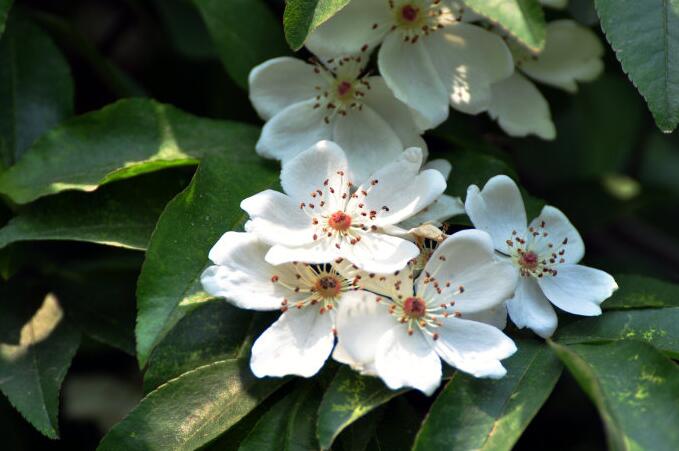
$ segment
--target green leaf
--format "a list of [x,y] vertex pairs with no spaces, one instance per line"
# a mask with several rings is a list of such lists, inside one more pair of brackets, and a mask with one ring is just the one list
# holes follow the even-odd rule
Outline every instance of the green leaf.
[[217,361],[237,357],[246,336],[251,326],[252,318],[252,313],[232,306],[222,300],[216,300],[199,306],[184,317],[177,324],[154,350],[149,360],[149,366],[144,376],[144,389],[148,392],[165,382],[190,370]]
[[517,341],[518,352],[506,361],[507,375],[500,380],[478,379],[458,371],[447,384],[432,406],[415,440],[413,450],[445,449],[510,450],[552,391],[562,371],[562,366],[549,348],[544,343],[533,340],[522,339]]
[[239,451],[302,451],[318,449],[314,426],[318,408],[321,398],[321,393],[314,383],[310,382],[304,384],[272,406],[270,410],[264,414],[240,445]]
[[679,367],[649,344],[635,341],[616,341],[604,345],[590,344],[563,346],[550,341],[551,346],[599,410],[606,429],[609,449],[620,450],[675,450],[679,439],[679,430],[676,426],[679,422]]
[[4,32],[7,19],[10,10],[13,2],[13,0],[0,0],[0,37]]
[[41,29],[29,22],[21,20],[13,20],[8,23],[7,31],[0,42],[0,134],[3,138],[9,160],[2,162],[5,166],[9,166],[19,159],[34,141],[43,133],[73,114],[73,105],[74,89],[69,66],[61,53],[48,36]]
[[530,49],[537,52],[544,48],[546,36],[546,23],[541,6],[538,0],[464,0],[464,3],[477,13],[485,17],[502,28]]
[[643,308],[679,307],[679,285],[674,284],[650,277],[639,275],[621,275],[619,274],[614,277],[620,288],[615,291],[612,297],[605,301],[601,306],[606,310],[611,310]]
[[641,2],[634,0],[595,0],[596,8],[605,34],[624,70],[645,99],[658,127],[665,132],[671,132],[679,122],[679,56],[679,36],[675,31],[679,26],[679,0],[652,0]]
[[[517,178],[516,172],[504,161],[490,154],[476,150],[472,150],[464,148],[459,148],[441,155],[451,163],[453,168],[449,178],[446,193],[455,196],[459,196],[464,200],[469,186],[475,184],[481,188],[492,176],[503,174],[511,177],[515,179]],[[435,153],[432,158],[439,157]]]
[[422,421],[422,416],[408,400],[406,396],[401,396],[396,398],[387,404],[383,413],[381,421],[373,438],[371,449],[379,449],[393,451],[410,451],[416,435]]
[[282,379],[259,380],[252,375],[246,363],[236,360],[225,360],[202,366],[164,384],[144,398],[136,408],[104,437],[98,449],[102,451],[135,450],[193,450],[209,442],[231,427],[284,383]]
[[584,318],[568,324],[559,329],[556,341],[566,344],[604,342],[614,340],[631,339],[644,341],[667,353],[672,357],[679,358],[679,307],[668,308],[610,311],[598,317]]
[[209,250],[223,233],[241,226],[246,221],[246,216],[239,206],[243,199],[278,183],[278,171],[269,165],[265,165],[254,153],[255,134],[244,138],[232,148],[223,153],[208,156],[200,166],[190,186],[170,203],[161,216],[150,243],[138,285],[138,317],[136,330],[138,358],[141,366],[145,364],[152,350],[176,320],[177,307],[181,301],[200,289],[200,276],[207,263]]
[[269,8],[263,0],[194,0],[201,13],[214,42],[223,65],[231,78],[243,89],[248,89],[248,75],[252,68],[268,59],[286,54],[288,50],[285,44],[279,20]]
[[283,20],[286,40],[293,50],[298,50],[303,46],[305,41],[310,33],[323,23],[329,19],[341,9],[348,4],[350,0],[287,0]]
[[216,58],[217,55],[205,25],[199,13],[192,0],[152,0],[167,33],[174,46],[180,54],[192,59],[199,60]]
[[336,437],[347,427],[371,411],[407,390],[408,389],[390,390],[379,378],[363,376],[343,365],[338,371],[335,377],[325,393],[319,409],[319,415],[317,427],[317,434],[322,449],[329,449]]
[[6,226],[0,229],[0,249],[14,242],[34,240],[68,240],[89,242],[131,249],[145,250],[156,223],[166,204],[186,185],[185,180],[169,179],[166,174],[153,174],[129,181],[114,183],[92,193],[69,192],[38,200],[22,209]]
[[102,184],[174,166],[195,165],[205,154],[231,152],[235,161],[241,158],[246,161],[252,161],[253,143],[259,132],[255,127],[240,123],[199,118],[167,105],[144,99],[127,99],[119,101],[100,110],[73,119],[43,135],[26,153],[16,165],[0,175],[0,193],[4,193],[18,203],[26,203],[43,196],[67,190],[93,191]]
[[[15,330],[16,338],[7,341],[5,336],[0,343],[0,389],[20,413],[43,434],[50,438],[58,438],[58,429],[59,391],[71,361],[79,345],[80,335],[65,319],[61,307],[55,297],[50,295],[44,298],[41,305],[35,305],[31,299],[18,299],[10,295],[9,299],[4,296],[0,308],[4,331]],[[26,318],[26,312],[29,305],[38,308],[31,311],[32,317]]]

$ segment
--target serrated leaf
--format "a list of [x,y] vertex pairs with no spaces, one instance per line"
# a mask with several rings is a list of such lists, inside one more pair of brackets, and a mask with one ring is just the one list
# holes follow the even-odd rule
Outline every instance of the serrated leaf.
[[615,278],[619,286],[612,296],[602,304],[603,309],[608,310],[624,309],[645,308],[679,307],[679,285],[646,276],[628,274],[630,275],[616,275]]
[[200,166],[190,186],[170,203],[162,214],[149,245],[145,261],[139,280],[137,293],[138,305],[138,316],[136,333],[138,357],[141,367],[145,364],[152,350],[176,320],[177,307],[181,301],[200,287],[200,276],[208,261],[208,252],[221,235],[242,225],[246,219],[246,215],[240,208],[241,200],[260,191],[278,184],[278,170],[259,159],[254,152],[255,135],[251,135],[223,153],[208,156]]
[[[10,20],[7,29],[0,42],[0,135],[4,139],[5,155],[4,167],[12,165],[40,135],[73,114],[73,103],[74,89],[69,66],[64,57],[49,37],[39,28],[26,20]],[[3,25],[2,4],[0,6],[0,35]]]
[[99,445],[98,450],[102,451],[115,450],[160,450],[193,450],[209,442],[231,427],[284,383],[283,379],[257,379],[251,373],[246,363],[238,360],[225,360],[197,368],[182,375],[161,386],[144,398],[136,408],[122,421],[112,428]]
[[477,13],[485,17],[502,28],[530,49],[537,52],[544,48],[546,36],[546,24],[542,8],[538,0],[464,0],[464,3]]
[[585,318],[569,323],[558,330],[556,341],[563,344],[604,342],[613,340],[632,339],[646,342],[675,358],[679,358],[679,307],[660,308],[637,310],[610,311],[598,317]]
[[679,27],[679,2],[675,0],[651,0],[642,2],[635,0],[595,0],[596,8],[605,34],[624,70],[645,99],[658,127],[665,132],[672,132],[679,122],[679,35],[676,31]]
[[309,34],[324,22],[328,20],[341,9],[348,4],[350,0],[287,0],[283,19],[286,39],[288,43],[293,50],[299,50],[303,45]]
[[242,442],[238,451],[302,451],[318,449],[317,441],[314,428],[315,420],[321,397],[320,391],[312,381],[304,384],[272,406],[270,410],[264,414]]
[[147,392],[154,389],[163,383],[190,370],[216,361],[236,358],[251,326],[252,312],[234,307],[222,300],[215,300],[199,306],[182,318],[154,350],[149,360],[148,369],[144,376],[144,387]]
[[447,384],[432,406],[415,440],[413,450],[445,449],[510,450],[552,391],[562,371],[562,366],[549,348],[544,343],[533,340],[517,340],[518,353],[503,362],[508,371],[506,376],[498,380],[480,379],[457,372]]
[[679,430],[676,426],[679,422],[679,367],[650,345],[636,341],[619,341],[606,344],[584,344],[564,346],[550,341],[552,347],[582,388],[596,405],[605,425],[609,449],[616,450],[635,450],[674,451],[679,443]]
[[26,203],[43,196],[67,190],[93,191],[103,184],[174,166],[194,165],[206,154],[230,152],[236,162],[242,156],[245,161],[252,160],[253,147],[250,143],[258,136],[259,130],[252,126],[241,123],[200,118],[184,112],[174,107],[146,99],[124,99],[99,110],[73,119],[46,133],[30,148],[16,165],[0,175],[0,193],[4,193],[18,203]]
[[347,427],[371,411],[395,397],[407,391],[407,389],[391,390],[379,379],[375,377],[362,376],[346,366],[341,366],[331,384],[326,391],[320,406],[317,428],[317,435],[322,449],[329,449],[336,437]]
[[279,20],[269,8],[263,0],[194,0],[202,15],[225,69],[232,79],[243,89],[248,89],[248,75],[252,68],[268,59],[283,55],[288,52]]
[[7,18],[13,2],[13,0],[0,0],[0,35],[1,37],[5,29]]
[[81,241],[138,250],[145,250],[158,219],[166,204],[186,185],[185,179],[169,178],[164,174],[154,174],[137,179],[111,184],[93,193],[68,192],[41,199],[25,207],[0,230],[0,248],[19,241],[42,240],[64,240]]
[[27,321],[24,314],[27,304],[32,304],[30,299],[15,299],[11,297],[0,304],[0,314],[3,318],[4,328],[18,328],[18,339],[0,341],[0,389],[20,413],[37,429],[49,438],[58,438],[58,429],[59,392],[64,378],[79,344],[80,335],[64,318],[63,312],[56,298],[49,294],[39,307]]

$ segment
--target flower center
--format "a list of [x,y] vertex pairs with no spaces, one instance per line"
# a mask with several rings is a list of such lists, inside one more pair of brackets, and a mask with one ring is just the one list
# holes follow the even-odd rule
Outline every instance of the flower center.
[[340,294],[342,287],[341,281],[337,277],[331,276],[323,276],[316,282],[315,287],[316,291],[321,297],[326,298],[332,298],[336,297]]
[[526,277],[534,277],[541,278],[545,276],[557,276],[557,265],[565,263],[565,255],[568,242],[568,238],[558,241],[553,241],[546,224],[543,220],[539,224],[530,226],[524,235],[520,234],[516,231],[513,231],[511,237],[506,242],[508,249],[508,254],[519,268],[521,276]]
[[426,304],[424,300],[418,297],[408,297],[403,304],[403,310],[406,315],[412,318],[420,318],[426,315]]
[[535,252],[529,251],[522,254],[519,258],[519,264],[523,267],[527,269],[532,271],[537,267],[538,263],[538,256]]
[[352,222],[351,217],[342,211],[338,211],[329,216],[328,225],[332,228],[338,231],[343,232],[347,230],[351,227]]
[[407,22],[413,22],[417,19],[419,12],[419,8],[411,4],[407,4],[402,7],[400,13],[403,20]]
[[338,97],[342,99],[352,94],[351,92],[353,86],[351,82],[344,80],[337,84],[337,93]]

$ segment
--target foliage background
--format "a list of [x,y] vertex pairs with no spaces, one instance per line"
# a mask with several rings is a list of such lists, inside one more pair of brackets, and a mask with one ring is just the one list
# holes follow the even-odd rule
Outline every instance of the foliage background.
[[[95,111],[124,97],[149,97],[199,116],[261,125],[248,100],[245,79],[250,67],[261,60],[291,52],[285,43],[281,23],[283,2],[230,1],[225,9],[218,0],[15,0],[0,52],[11,38],[24,50],[13,67],[27,87],[21,100],[10,112],[27,114],[23,135],[2,142],[5,167],[19,159],[38,136],[69,117]],[[6,449],[94,449],[106,430],[138,402],[145,390],[167,379],[150,371],[143,377],[134,354],[135,289],[145,254],[133,248],[145,248],[156,221],[165,204],[189,183],[195,168],[185,163],[173,168],[111,184],[94,193],[61,193],[22,208],[9,200],[1,207],[3,222],[21,213],[29,223],[0,230],[2,283],[0,305],[24,304],[26,320],[47,292],[55,292],[72,324],[83,334],[64,382],[59,419],[61,441],[48,440],[21,417],[4,396],[0,398],[0,428]],[[539,89],[548,97],[559,134],[556,142],[508,138],[486,116],[470,117],[452,112],[449,121],[426,136],[429,143],[454,163],[450,192],[462,193],[468,184],[502,172],[516,173],[527,192],[562,209],[580,230],[587,245],[587,263],[615,274],[634,273],[679,283],[679,139],[659,132],[643,100],[622,71],[610,47],[606,46],[606,74],[594,83],[582,85],[576,97],[543,86]],[[514,449],[601,449],[606,446],[601,415],[566,370],[545,404]],[[372,422],[378,437],[394,438],[393,426],[406,435],[414,433],[431,402],[413,392],[395,399],[339,436],[338,449],[351,449],[362,442],[363,425]],[[152,358],[171,363],[174,350],[196,351],[189,330],[178,330]],[[218,314],[208,303],[195,311],[201,328],[236,328],[240,319]],[[550,17],[569,15],[601,32],[590,0],[572,0],[567,12],[548,12]],[[77,229],[84,224],[103,224],[114,239],[124,241],[128,249],[81,242],[43,240],[74,238],[83,241],[106,241],[98,234]],[[209,137],[219,143],[220,135],[208,126],[189,123],[186,136]],[[278,392],[247,417],[251,423],[283,396]],[[202,352],[237,350],[227,338]],[[0,342],[11,341],[12,328],[3,328],[0,316]],[[231,143],[236,152],[255,154],[251,145]],[[235,443],[239,428],[220,440],[217,444]],[[9,119],[8,109],[0,112],[0,133]],[[112,143],[98,159],[121,151]],[[243,142],[253,142],[253,131],[243,131]],[[204,169],[206,180],[224,175]],[[672,294],[665,297],[675,300],[675,287],[664,287]],[[96,158],[83,149],[80,158]],[[235,183],[248,184],[248,178],[235,179]],[[179,374],[182,368],[161,369]],[[573,318],[561,317],[562,327]],[[6,76],[0,63],[0,81]],[[228,33],[237,28],[237,39]],[[679,348],[670,343],[663,350]],[[229,201],[240,197],[230,192]]]

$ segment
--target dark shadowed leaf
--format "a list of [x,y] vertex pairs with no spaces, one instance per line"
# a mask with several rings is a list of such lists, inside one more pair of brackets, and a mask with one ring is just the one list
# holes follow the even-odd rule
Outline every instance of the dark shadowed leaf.
[[0,35],[1,37],[5,29],[6,21],[13,2],[13,0],[0,0]]
[[618,290],[614,292],[613,296],[604,302],[601,306],[606,310],[645,308],[679,307],[679,286],[675,284],[650,277],[630,274],[631,275],[616,275],[615,278],[619,286]]
[[288,43],[293,50],[298,50],[303,46],[306,39],[310,33],[324,22],[329,19],[341,9],[348,4],[350,0],[287,0],[283,19],[285,30],[285,36]]
[[679,430],[676,426],[679,421],[679,367],[650,345],[636,341],[618,341],[605,344],[582,344],[565,346],[550,342],[553,349],[597,407],[605,425],[610,450],[644,450],[673,451],[679,441]]

